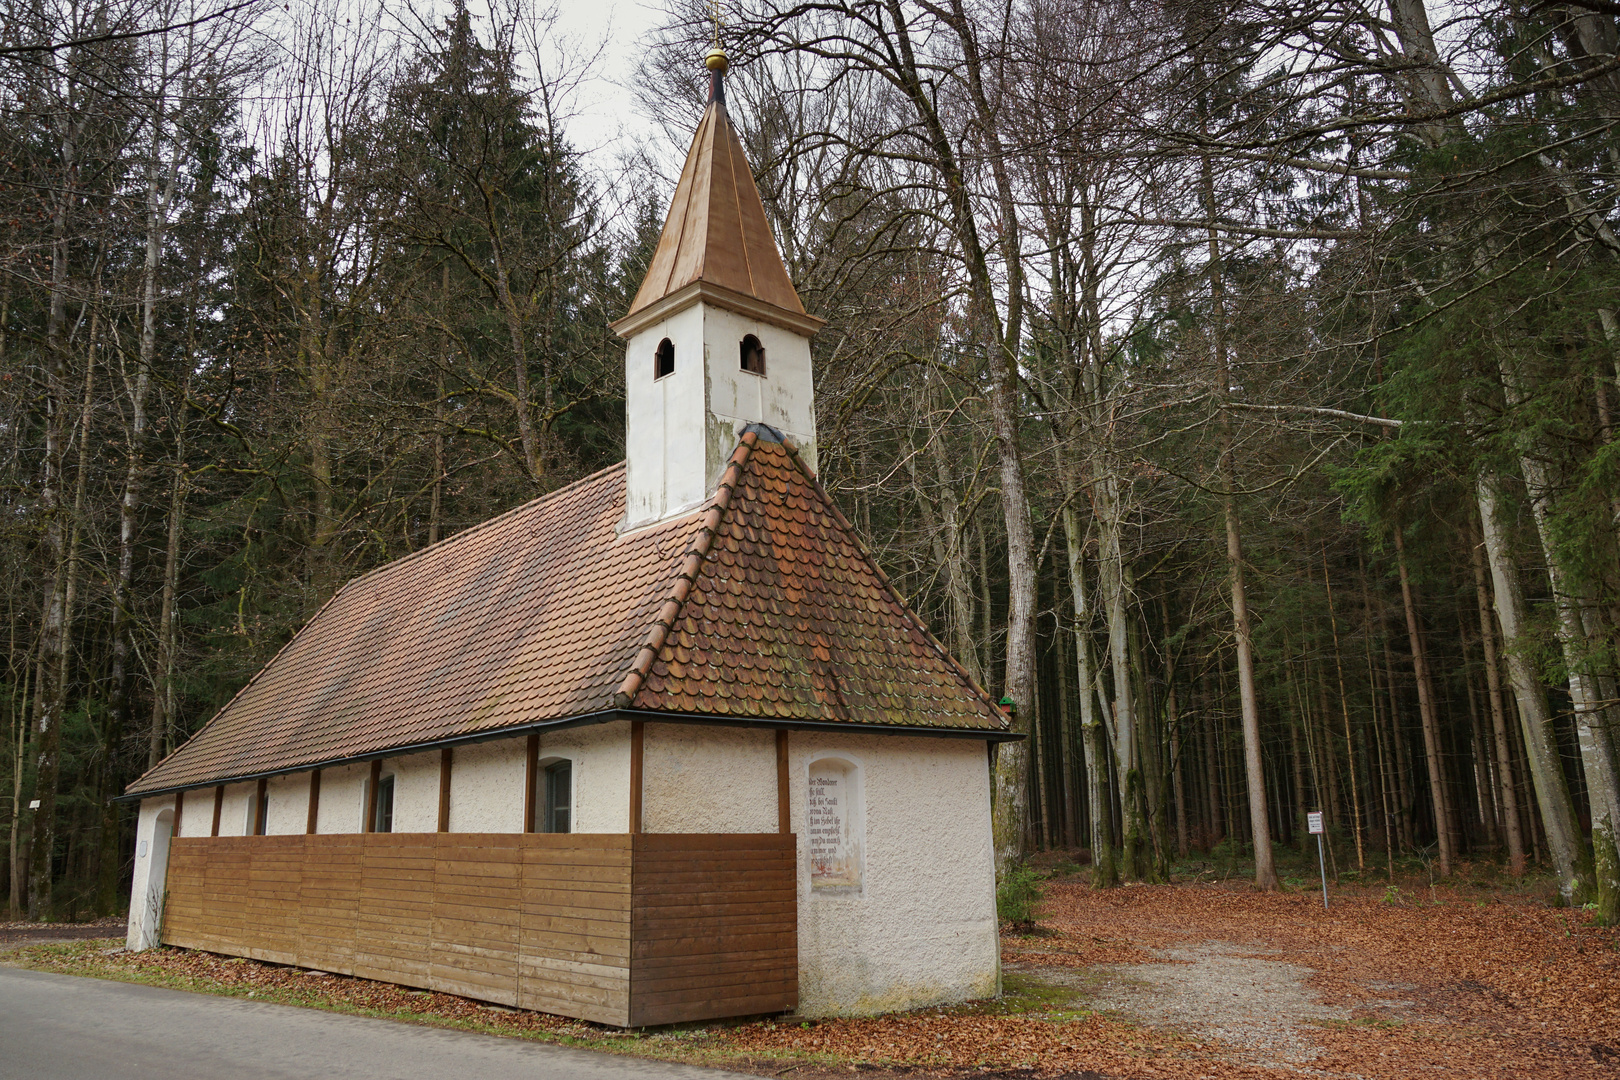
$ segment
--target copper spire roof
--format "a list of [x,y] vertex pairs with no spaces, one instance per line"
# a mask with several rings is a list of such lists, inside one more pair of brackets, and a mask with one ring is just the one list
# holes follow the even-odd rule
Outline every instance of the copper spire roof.
[[715,78],[716,89],[693,140],[666,221],[646,277],[619,328],[666,299],[684,298],[686,291],[709,286],[707,298],[725,304],[727,298],[758,302],[788,317],[790,324],[812,333],[823,321],[806,314],[770,232],[764,208],[737,134],[729,121],[723,95],[723,82]]
[[660,713],[784,724],[816,724],[1007,737],[1007,720],[905,605],[791,446],[762,440],[751,431],[743,437],[710,502],[695,514],[622,535],[615,529],[624,512],[624,467],[612,468],[351,581],[198,734],[128,788],[131,795],[230,781],[624,710],[650,720]]

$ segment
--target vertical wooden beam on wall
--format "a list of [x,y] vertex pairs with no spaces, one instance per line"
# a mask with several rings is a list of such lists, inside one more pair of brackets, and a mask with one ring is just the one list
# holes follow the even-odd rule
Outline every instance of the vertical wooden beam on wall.
[[265,818],[267,807],[267,778],[261,777],[257,783],[253,807],[250,815],[251,835],[259,835],[267,832],[267,824]]
[[776,734],[776,750],[779,833],[786,834],[792,832],[791,821],[791,804],[789,782],[789,732],[785,729],[777,729]]
[[366,796],[364,819],[361,832],[369,833],[374,831],[378,799],[378,789],[380,785],[382,760],[374,759],[371,764]]
[[219,837],[224,793],[224,784],[215,786],[211,831],[210,836]]
[[174,819],[170,837],[177,838],[181,836],[181,827],[185,795],[185,790],[176,792],[174,807]]
[[538,764],[539,735],[536,731],[528,736],[526,747],[525,787],[524,798],[524,832],[531,833],[536,829],[536,791]]
[[643,830],[643,773],[644,751],[644,721],[634,720],[631,725],[630,793],[629,816],[629,833],[640,834]]
[[321,769],[314,769],[311,774],[307,818],[306,833],[312,835],[317,833],[318,829],[319,807],[322,773]]
[[450,799],[453,753],[453,749],[447,746],[441,749],[439,788],[439,801],[437,831],[442,833],[449,832]]

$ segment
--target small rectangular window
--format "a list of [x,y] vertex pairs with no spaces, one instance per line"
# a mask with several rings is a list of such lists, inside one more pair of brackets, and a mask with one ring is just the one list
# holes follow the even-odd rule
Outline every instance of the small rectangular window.
[[373,830],[374,832],[387,833],[392,831],[393,806],[395,785],[395,777],[390,775],[379,779],[378,785]]
[[569,833],[571,829],[571,807],[572,797],[571,762],[565,760],[547,766],[544,772],[544,793],[542,831],[550,833]]

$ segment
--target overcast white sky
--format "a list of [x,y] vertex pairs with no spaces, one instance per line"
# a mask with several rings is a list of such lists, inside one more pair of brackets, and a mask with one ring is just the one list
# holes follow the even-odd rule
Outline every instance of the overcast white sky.
[[[580,113],[568,124],[571,141],[582,151],[612,159],[618,150],[628,150],[645,140],[665,138],[637,110],[629,87],[644,37],[662,18],[662,5],[655,0],[558,0],[561,32],[587,46],[604,45],[604,52],[594,75],[583,85],[577,105]],[[683,153],[685,146],[672,148],[657,147],[659,157]]]

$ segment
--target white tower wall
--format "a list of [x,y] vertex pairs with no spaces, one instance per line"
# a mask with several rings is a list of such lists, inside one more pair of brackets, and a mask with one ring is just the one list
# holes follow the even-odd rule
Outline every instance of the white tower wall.
[[[712,493],[744,427],[755,422],[771,426],[793,441],[809,466],[816,469],[815,413],[809,339],[804,335],[699,299],[633,332],[626,341],[626,528],[635,528],[686,512],[705,501]],[[740,342],[750,333],[759,339],[767,354],[763,376],[740,368]],[[675,371],[655,379],[655,355],[660,342],[667,337],[675,348]]]

